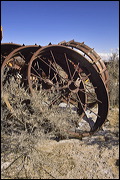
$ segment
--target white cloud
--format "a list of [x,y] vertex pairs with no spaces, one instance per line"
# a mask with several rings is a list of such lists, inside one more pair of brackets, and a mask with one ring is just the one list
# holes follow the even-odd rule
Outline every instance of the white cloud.
[[118,53],[119,51],[119,46],[117,49]]
[[109,60],[109,59],[112,55],[112,53],[98,53],[99,56],[104,60]]
[[119,47],[115,49],[110,49],[110,52],[108,53],[104,52],[100,53],[97,54],[104,60],[109,60],[110,58],[113,54],[113,53],[117,53],[117,54],[119,58]]

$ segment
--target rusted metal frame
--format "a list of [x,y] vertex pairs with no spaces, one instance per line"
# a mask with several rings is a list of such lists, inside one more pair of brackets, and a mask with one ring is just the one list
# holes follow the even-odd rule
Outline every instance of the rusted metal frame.
[[[49,64],[46,63],[43,59],[41,59],[38,55],[37,58],[38,58],[43,61],[44,63],[49,66]],[[74,76],[74,73],[77,72],[76,70],[77,68],[75,70],[75,72],[74,72],[73,75]],[[65,80],[67,79],[64,79],[61,75],[60,77]],[[55,58],[54,61],[56,65]],[[56,71],[52,68],[55,72],[56,73]],[[59,74],[59,72],[57,72]],[[71,70],[69,69],[69,70]],[[53,57],[54,58],[54,57]],[[67,60],[66,60],[67,61]],[[50,67],[51,68],[51,67]],[[70,72],[70,71],[69,71]],[[73,78],[73,77],[72,77]]]
[[[38,58],[43,62],[49,67],[51,66],[48,64],[46,64],[48,63],[44,61],[41,57],[37,56],[37,58]],[[59,74],[58,73],[59,77],[60,77],[64,80],[67,80],[64,78]],[[56,74],[56,70],[52,67],[51,68]],[[31,61],[31,60],[30,59],[30,61]]]
[[4,54],[9,54],[11,52],[15,49],[20,47],[23,45],[12,43],[1,43],[1,52],[2,54],[6,53]]
[[[55,69],[42,59],[41,57],[37,56],[37,58],[41,60],[43,62],[56,73],[50,81],[52,81],[57,75],[61,77],[62,79],[67,80],[65,79],[61,76],[60,76],[58,71],[59,71],[57,68],[57,65],[54,58],[54,62],[56,65],[55,64],[56,68],[56,69]],[[41,77],[41,78],[45,83],[46,81],[47,80]],[[38,74],[39,77],[39,74],[35,69],[34,67],[34,71]],[[61,88],[56,88],[56,90],[60,90],[64,88],[59,89]],[[55,84],[51,85],[55,87]],[[33,66],[30,67],[33,68]]]
[[[105,67],[104,64],[94,51],[94,50],[85,45],[83,44],[85,43],[81,43],[75,47],[73,48],[82,48],[82,50],[80,49],[81,51],[85,49],[87,53],[85,54],[89,57],[92,57],[93,64],[93,65],[95,64],[96,69],[99,73],[101,77],[102,75],[103,82],[105,85],[106,86],[107,86],[106,83],[107,85],[108,79],[108,73],[106,69],[106,65]],[[101,119],[102,117],[104,120],[107,112],[107,101],[108,100],[104,101],[106,103],[105,114],[103,111],[103,107],[102,109],[102,113],[105,115],[99,116],[100,112],[101,106],[100,107],[98,110],[99,110],[98,115],[96,115],[98,118],[95,123],[96,127],[95,125],[91,131],[91,133],[92,133],[98,129],[98,126],[101,127],[102,122],[99,121],[99,118]],[[102,83],[100,83],[102,88],[104,93],[102,94],[106,94],[106,97],[105,97],[107,100],[108,96],[107,98],[107,93],[106,93],[107,89],[105,88],[102,87],[104,87]],[[68,62],[68,60],[67,56],[65,57],[69,73],[69,74],[71,73],[70,70]],[[99,93],[100,91],[100,87],[98,90],[97,88],[97,87],[96,88],[97,90],[95,90],[98,96]],[[79,102],[81,102],[82,104],[80,105],[84,106],[86,106],[82,103],[80,98],[79,97]],[[75,43],[70,43],[69,47],[70,46],[74,46]],[[59,75],[59,72],[56,72],[58,70],[56,69],[55,68],[55,73],[56,73]],[[74,70],[73,76],[75,73],[77,69],[76,67]],[[55,65],[57,69],[56,63],[56,60],[55,62]],[[50,70],[51,70],[51,65],[49,66]],[[71,79],[73,79],[74,75],[73,77],[71,75]],[[77,91],[76,95],[79,96]],[[98,102],[98,107],[100,103],[101,102]],[[90,112],[91,110],[88,106],[86,107],[90,109]],[[64,98],[68,98],[66,97],[63,95]],[[17,54],[15,53],[13,57]],[[95,57],[93,59],[92,55],[93,56]],[[67,87],[63,87],[61,88],[65,88]],[[94,86],[92,87],[95,89]],[[62,75],[61,78],[63,78]],[[83,90],[81,89],[80,89],[81,91]],[[54,56],[53,59],[54,61]],[[72,92],[70,95],[71,96]],[[70,97],[69,100],[70,102]],[[48,63],[47,65],[49,65]],[[43,80],[45,80],[44,78]],[[87,89],[86,87],[85,89]],[[77,65],[78,67],[78,64]],[[92,71],[92,68],[91,69]],[[103,106],[103,103],[102,104]],[[84,111],[84,108],[83,109]]]
[[90,58],[95,60],[96,61],[101,57],[94,51],[94,47],[93,49],[88,46],[83,43],[85,42],[79,43],[81,42],[77,42],[73,40],[68,42],[67,41],[68,45],[72,45],[72,46],[77,48],[78,49],[84,50],[82,51],[86,53],[85,54],[89,56]]
[[79,62],[75,68],[75,70],[72,76],[71,80],[73,80],[73,78],[75,74],[76,73],[78,68],[79,68]]
[[87,89],[89,92],[85,92],[85,90],[81,89],[80,90],[80,91],[86,94],[90,97],[93,97],[96,102],[103,103],[101,101],[91,94],[91,92]]
[[57,64],[56,63],[55,58],[52,51],[50,51],[51,55],[52,55],[52,59],[53,59],[55,65],[55,69],[57,73],[58,75],[59,73],[59,72],[57,68]]
[[[87,94],[87,96],[92,97],[93,97],[96,102],[103,103],[99,100],[94,96],[93,96],[89,90],[90,89],[85,88],[84,89],[80,89],[78,90],[82,92],[86,94],[85,95]],[[97,117],[101,117],[95,114],[97,113],[94,113],[94,111],[93,111],[89,108],[90,107],[85,105],[81,102],[83,107],[84,106],[85,106],[85,110],[87,108],[88,109],[96,115]],[[89,91],[89,93],[85,91],[85,89]],[[79,73],[80,78],[82,79],[81,75]],[[88,75],[87,75],[88,77],[90,76]],[[78,100],[82,101],[80,99]],[[88,116],[86,115],[85,113],[86,117]],[[90,72],[90,74],[91,74],[91,73]],[[83,82],[83,81],[82,80],[82,82]],[[78,95],[78,94],[77,93],[77,95]],[[86,98],[87,100],[87,97]],[[91,104],[91,103],[90,102],[90,104]]]
[[101,57],[94,51],[95,50],[91,48],[83,43],[77,42],[73,40],[70,41],[61,43],[57,43],[59,44],[67,46],[72,46],[70,47],[75,48],[82,51],[84,53],[93,61],[93,58],[95,62],[99,60],[98,59]]
[[[67,86],[69,85],[65,86],[64,86],[60,88],[57,88],[57,90],[61,90],[69,87]],[[48,64],[42,59],[38,56],[36,57],[38,58],[48,65],[49,67],[49,64]],[[51,53],[54,60],[55,65],[56,64],[55,57],[54,59],[53,53]],[[57,71],[58,76],[59,74],[59,72]],[[32,65],[31,67],[33,68]],[[55,72],[56,74],[56,69]],[[37,71],[36,73],[38,74]],[[50,52],[51,52],[51,51],[50,50]],[[67,60],[66,59],[66,61],[67,61]],[[57,66],[56,65],[56,67],[57,67]],[[54,69],[53,68],[53,70],[54,70]],[[69,68],[69,70],[70,70],[70,69]],[[62,76],[62,78],[63,78],[63,77]]]
[[[75,48],[78,48],[76,49],[80,50],[86,54],[92,61],[92,62],[96,64],[99,63],[99,64],[97,65],[99,70],[101,67],[101,63],[99,62],[101,59],[99,55],[92,49],[84,44],[78,42],[74,42],[74,44],[72,44],[68,42],[68,44]],[[100,67],[99,65],[100,63]]]
[[[39,49],[38,52],[36,52],[31,59],[33,59],[34,60],[35,58],[39,58],[42,61],[49,66],[49,64],[47,64],[43,59],[39,57]],[[32,66],[32,60],[30,60],[31,65],[29,64],[28,70],[29,69],[28,77],[30,76],[30,69],[29,68],[30,66]],[[58,90],[60,90],[60,89],[62,90],[62,89],[64,89],[64,88],[68,88],[68,84],[67,87],[64,86],[64,87],[60,88],[57,87]],[[63,77],[58,74],[63,79],[66,81],[66,79],[63,78]],[[32,88],[30,83],[30,87],[32,91]],[[53,69],[55,71],[56,74],[56,71]],[[61,46],[60,46],[61,47]],[[51,67],[50,67],[51,68]],[[74,74],[74,73],[73,73]],[[29,79],[29,78],[28,78]]]
[[[31,68],[36,72],[37,75],[34,74],[33,73],[31,73],[33,76],[37,77],[39,79],[42,81],[42,80],[47,83],[47,81],[48,79],[42,78],[42,76],[38,73],[34,67],[32,66]],[[55,87],[55,85],[53,83],[52,86],[54,86]],[[39,75],[37,76],[37,75]]]
[[[106,82],[106,81],[109,77],[108,78],[108,73],[106,69],[106,67],[104,63],[101,59],[100,57],[95,51],[84,44],[81,44],[81,43],[77,46],[76,47],[76,48],[82,50],[85,54],[89,56],[93,62],[94,65],[95,63],[95,65],[98,69],[98,71],[103,79],[104,82]],[[81,46],[86,48],[85,49],[89,50],[85,52],[84,48],[79,47]],[[103,72],[103,68],[105,71],[103,75],[101,72],[102,70]],[[108,86],[106,83],[106,88]],[[77,42],[76,42],[77,44],[79,43]]]
[[[107,97],[108,97],[107,93],[106,96]],[[105,87],[105,89],[106,89],[106,88]],[[108,102],[108,101],[107,100],[107,102]]]
[[68,62],[67,56],[66,53],[64,53],[66,62],[68,68],[68,72],[69,72],[71,80],[72,80],[72,77],[70,69]]
[[[70,102],[73,106],[74,105],[75,108],[78,109],[79,109],[76,105],[75,101],[74,100],[69,98],[69,104]],[[62,95],[63,99],[62,100],[66,103],[68,103],[68,101],[67,97],[63,94]]]
[[[80,89],[80,91],[85,92],[83,93],[88,94],[89,97],[93,97],[96,101],[101,103],[103,102],[99,101],[95,96],[94,97],[88,88],[86,88],[86,83],[85,82],[86,78],[87,80],[91,74],[91,73],[87,75],[86,76],[85,80],[83,78],[79,73],[79,75],[82,80],[83,84],[84,82],[84,87],[85,87],[84,89]],[[91,88],[96,89],[98,87],[92,87],[91,85]],[[89,91],[89,93],[84,90],[87,89],[85,90]]]
[[20,44],[8,43],[1,43],[1,57],[2,55],[1,64],[2,64],[8,54],[12,52],[14,49],[21,47],[21,45]]
[[[36,72],[37,75],[35,75],[33,73],[30,73],[40,79],[43,79],[40,74],[37,71],[33,66],[31,67]],[[37,76],[38,75],[38,76]]]
[[[13,58],[22,51],[23,51],[22,54],[24,52],[25,55],[30,55],[30,50],[34,51],[33,52],[37,50],[38,48],[39,50],[39,46],[34,45],[31,45],[27,46],[22,46],[18,48],[13,50],[5,59],[1,67],[1,77],[3,74],[4,68],[8,63],[9,62],[10,62],[12,58]],[[30,59],[25,58],[23,59],[27,62],[24,62],[27,64],[29,60]],[[1,82],[1,91],[3,89],[2,80]]]
[[[96,72],[96,71],[91,64],[91,68],[89,64],[89,67],[92,74],[91,80],[93,81],[92,78],[94,77],[95,73],[97,77],[96,76],[97,80],[96,82],[95,78],[94,80],[95,82],[93,83],[93,87],[95,83],[97,83],[98,80],[99,84],[98,87],[100,88],[96,90],[97,96],[99,96],[101,101],[102,101],[103,101],[102,105],[101,107],[99,102],[98,104],[98,108],[100,105],[100,109],[98,109],[98,117],[97,119],[94,127],[91,131],[91,133],[92,133],[98,129],[98,127],[99,127],[103,124],[105,119],[107,115],[108,107],[108,97],[106,92],[106,88],[104,87],[103,80],[102,82],[100,78]],[[99,92],[101,95],[100,90],[102,93],[103,91],[102,95],[105,94],[104,100],[102,97],[102,100],[101,99],[102,96],[99,95]],[[86,65],[89,63],[87,60],[85,60],[87,64]],[[105,113],[104,110],[104,105],[105,107]],[[39,54],[40,50],[39,52],[36,53]],[[43,50],[42,48],[41,51]],[[29,67],[30,69],[30,66]],[[102,88],[102,91],[101,90]]]
[[[88,107],[85,106],[81,101],[77,92],[77,96],[79,100],[78,102],[80,102],[82,106],[83,107],[83,106],[88,109],[89,109],[89,111],[93,113],[98,117],[101,117],[98,115]],[[85,111],[84,112],[84,113],[86,116],[88,118]],[[83,108],[83,109],[84,109],[85,108]]]
[[[76,48],[84,52],[84,53],[86,53],[87,56],[89,56],[93,62],[97,62],[98,61],[98,59],[101,59],[100,56],[92,49],[90,47],[87,46],[84,43],[75,42],[74,40],[70,41],[69,42],[65,43],[65,45],[72,46],[72,47]],[[97,57],[97,60],[95,58],[92,58],[92,54],[94,54],[94,57]],[[90,55],[89,52],[92,52],[92,54]],[[74,43],[71,44],[71,42],[74,42]],[[85,50],[88,50],[88,51],[85,51]],[[81,46],[83,46],[81,47]],[[83,48],[82,47],[83,47]],[[82,49],[81,48],[82,48]],[[98,58],[99,57],[99,58]],[[104,64],[104,63],[103,64]]]
[[49,73],[47,74],[49,74],[48,77],[49,78],[50,78],[51,66],[52,62],[50,61]]
[[93,50],[95,49],[92,49],[83,43],[75,42],[73,39],[72,41],[60,43],[62,46],[62,44],[66,46],[71,46],[69,47],[75,48],[81,51],[85,54],[90,58],[97,68],[97,69],[101,76],[101,77],[103,80],[106,86],[108,89],[108,84],[105,83],[105,82],[109,82],[106,80],[110,77],[108,77],[108,73],[106,70],[104,73],[100,73],[101,71],[101,70],[106,68],[105,64],[101,60],[100,56]]
[[[11,58],[15,56],[16,54],[20,53],[20,51],[24,49],[24,50],[30,48],[37,47],[39,46],[32,45],[34,46],[31,45],[29,46],[23,46],[18,48],[14,50],[8,55],[3,63],[3,67],[6,63],[7,62],[11,59],[9,58]],[[29,53],[30,53],[30,52],[29,51]]]
[[40,76],[34,75],[32,72],[31,75],[35,76],[39,79],[42,80],[40,79],[44,79],[39,75]]

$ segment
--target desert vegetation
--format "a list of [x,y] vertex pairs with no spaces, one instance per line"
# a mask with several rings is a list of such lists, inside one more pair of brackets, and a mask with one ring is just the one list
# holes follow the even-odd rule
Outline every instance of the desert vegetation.
[[[113,53],[107,65],[110,80],[109,83],[110,108],[110,112],[108,116],[108,120],[105,127],[110,127],[109,131],[104,130],[103,135],[97,134],[93,138],[97,137],[99,139],[92,139],[93,141],[89,138],[83,140],[77,139],[71,139],[68,137],[67,130],[77,123],[78,119],[77,115],[68,109],[68,113],[64,108],[56,107],[49,109],[47,105],[42,102],[47,102],[49,95],[43,91],[36,95],[31,96],[28,89],[25,89],[21,86],[19,80],[18,82],[13,78],[10,79],[9,86],[4,87],[4,93],[1,97],[1,178],[4,179],[70,179],[74,178],[77,179],[86,179],[103,179],[105,178],[114,179],[118,178],[118,168],[119,164],[118,155],[118,116],[119,112],[118,108],[119,104],[119,59],[117,53]],[[110,136],[113,137],[113,133],[115,137],[110,139]],[[106,169],[106,172],[102,171],[102,169]],[[94,167],[97,171],[93,172]],[[91,163],[90,167],[86,166]],[[109,161],[105,159],[109,157]],[[92,155],[89,155],[89,150]],[[82,162],[82,165],[79,163]]]
[[107,64],[107,68],[109,72],[109,92],[110,106],[113,107],[117,106],[118,108],[119,104],[119,57],[117,52],[116,52],[114,53],[113,53],[109,60],[109,63]]

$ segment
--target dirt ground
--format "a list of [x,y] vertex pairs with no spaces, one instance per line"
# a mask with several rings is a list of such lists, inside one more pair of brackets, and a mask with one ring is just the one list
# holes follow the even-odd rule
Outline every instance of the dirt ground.
[[[2,179],[47,179],[119,179],[119,132],[118,115],[119,111],[117,107],[116,109],[110,111],[108,118],[108,121],[104,124],[103,129],[97,132],[91,137],[85,137],[81,140],[77,139],[69,139],[57,141],[52,139],[44,138],[39,135],[38,137],[28,136],[24,133],[21,135],[12,136],[7,138],[8,143],[6,143],[6,151],[2,152],[2,160],[1,169]],[[14,151],[9,151],[7,146],[10,142],[12,138],[11,144],[11,148]]]

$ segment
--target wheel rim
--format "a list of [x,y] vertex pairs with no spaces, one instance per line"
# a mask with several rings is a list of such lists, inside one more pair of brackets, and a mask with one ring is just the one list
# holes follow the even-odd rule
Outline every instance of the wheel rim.
[[9,53],[10,53],[15,49],[21,47],[21,45],[20,44],[8,43],[2,43],[1,46],[1,65],[5,59]]
[[[26,68],[29,61],[29,60],[35,51],[39,49],[40,47],[35,45],[32,45],[28,46],[23,46],[15,49],[7,56],[2,64],[1,69],[1,75],[2,79],[1,84],[1,89],[3,92],[3,87],[5,83],[6,80],[8,82],[9,77],[11,78],[13,76],[17,79],[18,75],[17,77],[17,73],[21,79],[26,79]],[[4,84],[3,82],[4,80]]]
[[[83,56],[71,49],[64,46],[58,45],[52,45],[40,49],[34,53],[29,63],[28,70],[28,82],[31,92],[34,96],[36,88],[41,85],[43,90],[47,90],[52,93],[55,86],[55,90],[58,91],[59,96],[56,96],[49,105],[52,105],[57,102],[57,100],[61,98],[65,99],[70,106],[72,103],[72,98],[77,105],[77,111],[81,119],[85,116],[87,117],[87,121],[91,120],[89,119],[87,113],[87,109],[96,116],[96,118],[91,126],[90,122],[88,122],[90,129],[87,131],[90,135],[100,128],[104,122],[107,116],[108,110],[108,97],[106,88],[100,76],[96,70],[88,60]],[[89,100],[92,95],[92,103],[97,102],[97,112],[94,111],[92,107],[93,106],[89,107]],[[58,67],[62,68],[64,74],[62,78],[62,76]],[[80,131],[80,134],[85,135],[86,131],[85,129],[84,131]],[[94,90],[94,97],[88,87]],[[72,94],[77,97],[74,100]],[[88,79],[89,85],[85,83]],[[46,87],[42,84],[47,84],[47,89]],[[35,82],[35,78],[38,82]],[[60,97],[62,93],[62,98]],[[67,77],[65,80],[65,76]]]

